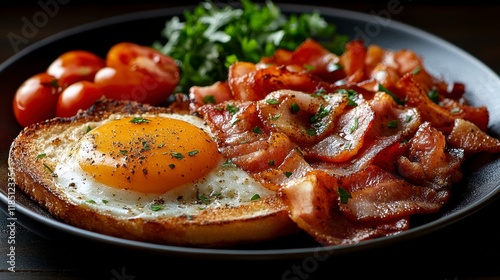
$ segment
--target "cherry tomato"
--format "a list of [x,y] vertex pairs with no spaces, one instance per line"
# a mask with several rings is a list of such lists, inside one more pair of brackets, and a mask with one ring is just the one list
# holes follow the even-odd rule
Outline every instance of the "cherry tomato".
[[15,94],[13,101],[13,110],[17,121],[23,127],[55,117],[56,106],[60,91],[60,88],[55,77],[46,73],[39,73],[29,78],[20,85]]
[[103,96],[103,92],[98,86],[91,82],[87,81],[80,81],[72,84],[63,90],[59,96],[56,108],[56,116],[61,117],[70,117],[75,115],[81,109],[87,109],[92,106],[95,102]]
[[78,81],[86,80],[87,81],[93,81],[96,72],[105,66],[105,60],[94,53],[82,50],[73,50],[62,54],[50,64],[46,71],[49,74],[57,78],[60,86],[64,88]]
[[178,84],[180,77],[179,69],[174,59],[152,48],[127,42],[121,42],[111,47],[106,56],[106,67],[97,72],[94,81],[97,85],[103,89],[104,93],[107,98],[127,100],[132,100],[153,105],[158,105],[165,102]]

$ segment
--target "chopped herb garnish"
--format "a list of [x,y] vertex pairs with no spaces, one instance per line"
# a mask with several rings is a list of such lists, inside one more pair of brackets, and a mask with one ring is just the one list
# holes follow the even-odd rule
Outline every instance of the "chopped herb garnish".
[[187,153],[189,157],[190,155],[191,157],[194,156],[200,152],[197,150],[191,150],[193,151],[190,151]]
[[293,102],[290,108],[291,113],[294,114],[298,112],[299,112],[300,108],[298,104],[294,102],[294,104]]
[[232,114],[233,114],[237,113],[239,109],[235,105],[229,104],[227,104],[225,108],[226,111]]
[[263,134],[263,133],[262,129],[256,126],[256,127],[253,128],[252,131],[257,134]]
[[285,171],[284,174],[287,178],[291,176],[292,174],[292,172]]
[[349,141],[347,141],[344,145],[344,150],[350,150],[351,149],[352,143]]
[[216,104],[216,101],[214,96],[212,95],[208,95],[203,98],[203,102],[206,104]]
[[353,120],[353,124],[351,126],[349,130],[351,134],[358,128],[359,122],[358,117],[355,117]]
[[392,120],[388,122],[387,125],[388,128],[397,128],[398,126],[398,120]]
[[318,122],[325,117],[331,112],[332,108],[330,105],[326,107],[325,107],[322,105],[320,105],[320,107],[318,110],[318,112],[310,117],[310,123],[314,123]]
[[131,119],[130,122],[135,124],[148,123],[151,121],[142,117],[135,117]]
[[378,84],[378,90],[386,93],[390,95],[396,103],[400,105],[404,105],[405,103],[406,102],[400,99],[393,93],[382,85],[383,84]]
[[306,70],[311,71],[313,71],[315,69],[313,65],[308,64],[304,64],[303,66]]
[[254,194],[251,198],[252,201],[260,199],[260,195],[258,194]]
[[38,154],[36,158],[37,162],[39,159],[45,158],[43,157],[46,157],[46,154],[44,153],[40,154]]
[[91,199],[86,200],[85,202],[93,204],[96,204],[96,201]]
[[211,199],[210,198],[205,196],[206,195],[199,195],[198,198],[201,202],[205,204],[209,204],[211,203]]
[[127,155],[128,151],[126,150],[120,150],[120,154],[125,155]]
[[155,211],[159,211],[165,208],[165,205],[163,204],[152,204],[150,207],[151,210],[157,212]]
[[185,157],[180,153],[176,152],[173,152],[169,154],[174,158],[178,159],[182,159]]
[[227,159],[222,165],[224,167],[232,167],[236,166],[232,161],[231,159]]
[[150,146],[147,141],[142,141],[142,145],[145,151],[146,150],[150,150],[151,149]]
[[312,136],[316,136],[316,134],[317,134],[315,129],[311,128],[310,128],[306,130],[307,135]]
[[413,117],[413,115],[406,115],[405,119],[405,123],[408,123],[412,121]]
[[420,74],[421,68],[422,67],[418,66],[412,70],[411,73],[413,75],[417,75],[419,72]]
[[352,198],[351,194],[346,190],[340,187],[338,187],[337,190],[339,195],[340,201],[343,205],[344,204],[348,203],[348,199]]
[[356,100],[358,100],[358,94],[355,90],[351,89],[339,89],[335,92],[344,95],[348,96],[347,97],[348,102],[347,105],[355,107],[358,106]]
[[275,99],[266,99],[266,103],[270,104],[271,105],[275,105],[279,104],[279,101]]
[[315,92],[311,94],[312,97],[323,98],[325,93],[326,93],[328,92],[324,89],[322,88],[320,89]]
[[169,168],[174,169],[175,168],[175,164],[169,164],[169,166],[168,164]]
[[433,102],[437,104],[439,103],[439,94],[437,90],[433,89],[434,90],[430,90],[427,94],[427,97]]
[[56,175],[53,170],[53,169],[48,166],[47,164],[43,163],[43,165],[52,175],[53,176],[55,177]]
[[100,200],[103,202],[101,203],[107,204],[109,201],[105,199]]
[[91,131],[93,129],[89,126],[87,126],[85,134],[86,133],[87,133]]
[[269,160],[268,163],[269,166],[274,166],[275,165],[275,161],[273,160]]
[[271,120],[276,120],[280,118],[281,116],[281,114],[277,114],[270,117]]

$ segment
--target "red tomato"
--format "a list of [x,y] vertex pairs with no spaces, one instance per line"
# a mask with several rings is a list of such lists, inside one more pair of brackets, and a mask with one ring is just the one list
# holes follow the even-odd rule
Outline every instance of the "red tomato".
[[24,82],[21,85],[16,92],[13,101],[13,110],[17,121],[23,127],[55,117],[56,104],[59,96],[60,88],[55,77],[46,73],[39,73],[29,78]]
[[105,66],[105,60],[93,53],[81,50],[74,50],[64,53],[51,63],[47,69],[47,73],[56,77],[59,81],[60,86],[64,88],[78,81],[86,80],[87,81],[93,81],[96,72]]
[[70,117],[75,115],[81,109],[87,109],[92,106],[95,102],[103,96],[103,92],[98,86],[91,82],[87,81],[80,81],[72,84],[63,90],[59,96],[56,109],[56,116],[61,117]]
[[174,59],[161,53],[154,49],[149,47],[127,42],[122,42],[111,47],[106,56],[106,63],[107,67],[100,70],[96,75],[94,81],[97,85],[103,89],[106,98],[132,100],[153,105],[158,105],[165,102],[178,84],[180,77],[179,69]]

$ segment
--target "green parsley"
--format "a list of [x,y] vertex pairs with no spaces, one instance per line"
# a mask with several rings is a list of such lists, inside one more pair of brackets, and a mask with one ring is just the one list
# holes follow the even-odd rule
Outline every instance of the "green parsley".
[[434,90],[430,90],[427,94],[427,97],[433,102],[437,104],[439,103],[439,94],[437,90],[433,89]]
[[150,122],[150,120],[140,117],[135,117],[131,119],[130,122],[136,124],[146,123]]
[[236,114],[238,111],[239,110],[237,106],[236,108],[236,106],[231,104],[227,104],[225,108],[226,111],[232,114]]
[[185,157],[180,153],[176,152],[173,152],[169,154],[174,158],[178,159],[182,159]]
[[198,198],[203,204],[209,204],[211,203],[211,199],[208,197],[204,195],[199,195]]
[[275,99],[266,99],[266,103],[270,104],[271,105],[278,105],[279,103],[279,101]]
[[412,75],[416,75],[420,73],[422,69],[420,68],[422,67],[418,66],[414,68],[411,72]]
[[333,108],[329,105],[325,107],[322,105],[320,105],[320,107],[318,110],[318,112],[310,117],[310,123],[316,123],[331,113],[332,109]]
[[38,154],[36,158],[36,161],[38,161],[38,160],[43,158],[46,157],[46,154],[44,153],[40,154]]
[[256,126],[256,127],[253,128],[253,132],[257,134],[263,134],[263,133],[262,129]]
[[396,103],[400,105],[404,105],[405,103],[405,101],[400,99],[393,93],[382,85],[383,84],[378,84],[378,90],[386,93],[390,95]]
[[202,1],[193,9],[184,11],[183,16],[173,16],[165,23],[165,27],[161,31],[161,38],[153,43],[152,47],[175,59],[180,68],[181,76],[176,92],[188,92],[189,88],[194,85],[203,86],[212,84],[217,81],[227,80],[228,69],[231,64],[238,61],[257,62],[263,57],[271,57],[278,48],[294,50],[308,38],[312,38],[321,43],[325,48],[339,56],[345,49],[345,44],[350,40],[348,36],[339,34],[335,25],[326,21],[317,11],[309,13],[297,14],[284,14],[279,7],[269,0],[264,3],[254,3],[249,0],[243,0],[238,3],[222,5],[211,1]]
[[191,157],[194,156],[200,152],[197,150],[191,150],[193,151],[190,151],[187,153],[189,157],[190,155]]
[[142,145],[145,151],[146,150],[150,150],[151,148],[147,141],[143,140],[145,141],[142,141]]
[[353,120],[353,124],[351,126],[349,130],[351,134],[357,129],[359,125],[359,121],[358,117],[355,117]]
[[222,165],[222,167],[234,167],[236,166],[232,161],[231,159],[227,159]]
[[351,194],[346,190],[340,187],[338,187],[337,190],[341,203],[344,204],[348,203],[348,199],[352,198]]
[[358,99],[358,94],[355,90],[351,89],[339,89],[335,92],[346,96],[347,96],[348,103],[347,104],[347,105],[355,107],[358,106],[357,102],[356,102]]
[[260,199],[260,195],[258,194],[254,194],[251,198],[252,201]]
[[208,95],[203,98],[203,102],[206,104],[216,104],[216,101],[214,96],[212,95]]
[[291,104],[290,110],[292,114],[294,114],[300,111],[300,108],[298,104],[294,102],[294,103]]
[[398,126],[398,120],[392,120],[388,122],[387,125],[388,128],[397,128]]
[[155,211],[159,211],[165,208],[165,205],[163,204],[152,204],[150,207],[151,210],[157,212]]

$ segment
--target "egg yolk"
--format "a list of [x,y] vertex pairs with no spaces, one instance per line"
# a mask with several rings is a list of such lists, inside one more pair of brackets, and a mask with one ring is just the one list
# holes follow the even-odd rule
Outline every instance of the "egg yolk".
[[221,157],[216,144],[208,134],[200,128],[182,120],[160,117],[147,117],[143,118],[125,118],[109,122],[88,132],[84,137],[77,155],[78,162],[82,169],[93,176],[98,181],[114,188],[133,190],[145,193],[163,193],[177,187],[201,178],[211,171],[220,161]]

